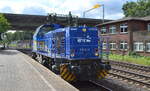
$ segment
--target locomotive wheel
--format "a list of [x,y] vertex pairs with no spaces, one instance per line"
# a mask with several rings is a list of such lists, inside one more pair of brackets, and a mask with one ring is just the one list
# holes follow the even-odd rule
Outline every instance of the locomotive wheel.
[[41,57],[38,61],[40,64],[43,64],[43,61]]
[[60,74],[60,72],[56,66],[57,65],[52,65],[52,71],[56,74]]
[[43,66],[46,62],[46,59],[42,59],[41,63]]
[[45,66],[52,71],[52,64],[51,60],[46,60],[48,61],[45,61],[43,65]]
[[52,72],[52,67],[54,64],[54,60],[50,58],[46,61],[47,68],[49,68]]
[[37,55],[35,53],[31,53],[33,54],[31,55],[33,59],[36,59]]
[[43,64],[44,66],[48,68],[49,66],[48,67],[49,63],[48,65],[48,60],[45,60]]

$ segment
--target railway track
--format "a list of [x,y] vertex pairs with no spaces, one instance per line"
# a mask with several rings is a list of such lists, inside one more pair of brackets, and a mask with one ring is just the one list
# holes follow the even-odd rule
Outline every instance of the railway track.
[[150,67],[148,66],[144,66],[136,64],[129,63],[125,62],[114,61],[110,60],[110,64],[112,65],[119,66],[131,69],[141,70],[146,72],[150,72]]
[[150,88],[150,67],[146,66],[144,66],[133,64],[122,62],[110,61],[111,66],[112,64],[112,69],[109,74],[110,74],[110,77],[117,77],[119,79],[128,80],[128,81],[139,85],[144,86],[147,88]]
[[132,82],[137,83],[139,84],[147,87],[150,88],[150,77],[148,76],[143,75],[132,72],[122,70],[118,69],[116,69],[112,68],[112,71],[108,74],[119,77],[120,78],[126,79],[130,81],[134,81]]
[[138,74],[147,75],[148,76],[149,75],[150,77],[150,67],[146,66],[143,66],[135,64],[123,62],[111,61],[110,62],[111,66],[116,68],[117,69],[128,70],[126,71],[134,72]]
[[72,83],[72,85],[79,89],[81,91],[112,91],[112,90],[104,86],[99,84],[99,83],[94,82],[96,81],[82,81],[84,82],[77,81],[79,82]]
[[113,91],[111,89],[105,86],[101,85],[98,83],[94,81],[88,81],[98,86],[99,87],[101,87],[102,91]]

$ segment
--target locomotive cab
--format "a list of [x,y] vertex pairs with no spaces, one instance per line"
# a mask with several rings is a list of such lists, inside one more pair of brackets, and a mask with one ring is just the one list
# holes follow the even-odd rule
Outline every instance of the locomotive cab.
[[83,27],[71,27],[71,28],[66,31],[66,32],[68,35],[66,37],[67,40],[66,41],[67,44],[66,47],[67,58],[73,60],[93,59],[97,59],[99,58],[98,45],[98,32],[97,28]]

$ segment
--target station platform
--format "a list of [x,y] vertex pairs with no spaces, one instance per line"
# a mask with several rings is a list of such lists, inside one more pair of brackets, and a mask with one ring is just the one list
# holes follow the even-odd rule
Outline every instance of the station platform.
[[62,79],[46,68],[32,59],[28,56],[16,50],[0,50],[0,91],[78,91],[78,89],[77,89]]

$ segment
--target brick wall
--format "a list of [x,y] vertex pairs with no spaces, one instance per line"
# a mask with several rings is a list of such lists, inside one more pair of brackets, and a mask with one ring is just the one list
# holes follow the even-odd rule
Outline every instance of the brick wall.
[[[121,50],[119,49],[120,41],[126,41],[128,44],[130,39],[129,38],[129,33],[124,34],[120,33],[120,24],[126,23],[128,22],[120,22],[118,23],[108,24],[103,26],[99,26],[100,30],[102,27],[106,27],[108,33],[101,36],[109,36],[109,42],[115,42],[117,46],[116,45],[116,50],[111,50],[111,52],[116,53],[123,53],[125,51],[129,51],[127,50]],[[116,27],[116,32],[118,33],[114,34],[110,34],[109,31],[109,27],[112,26],[115,25]]]
[[133,21],[129,21],[128,24],[129,27],[131,31],[140,31],[147,30],[147,22],[136,20],[131,20]]
[[[109,36],[109,40],[110,42],[112,41],[116,43],[117,45],[117,46],[116,50],[112,50],[111,52],[121,54],[123,54],[123,51],[126,55],[129,51],[129,50],[133,51],[133,45],[134,41],[142,41],[149,40],[150,42],[150,33],[147,33],[147,24],[150,23],[150,22],[148,22],[137,20],[133,20],[131,21],[127,21],[119,22],[111,24],[108,24],[100,26],[99,25],[100,30],[102,27],[106,27],[107,28],[107,32],[109,32],[109,27],[113,25],[117,26],[116,27],[117,34],[109,34],[109,33],[101,36],[107,36],[105,35]],[[121,40],[123,40],[127,41],[128,45],[128,47],[129,49],[125,51],[119,49],[119,47],[118,47]],[[120,24],[124,24],[122,23],[127,23],[128,25],[128,33],[126,34],[121,34],[120,31]],[[142,55],[150,55],[149,52],[138,52]]]

